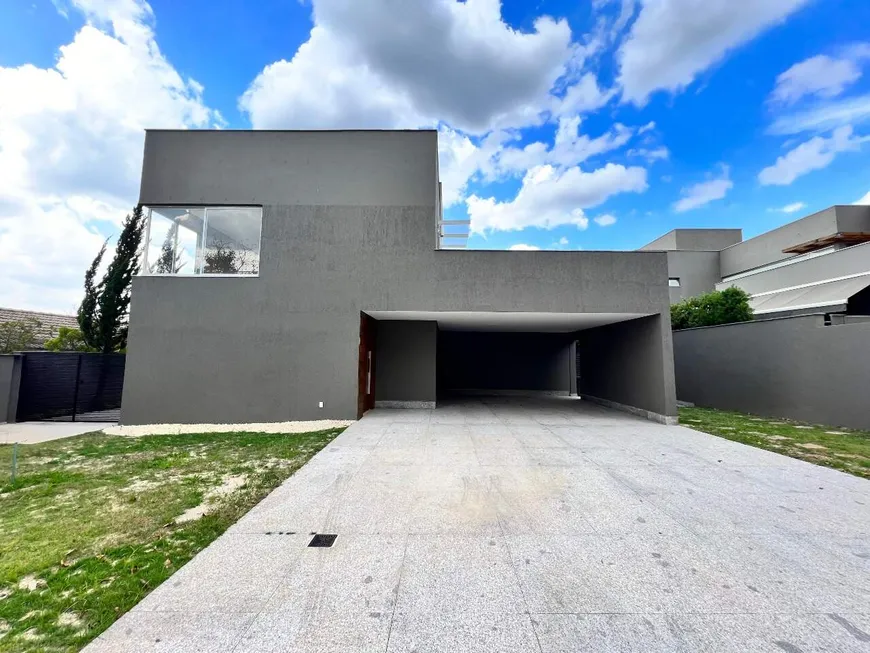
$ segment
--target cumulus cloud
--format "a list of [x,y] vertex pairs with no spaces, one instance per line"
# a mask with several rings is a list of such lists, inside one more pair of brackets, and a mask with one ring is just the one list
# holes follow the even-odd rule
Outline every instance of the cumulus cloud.
[[599,206],[610,197],[619,193],[630,192],[640,193],[647,189],[646,170],[639,167],[627,167],[610,163],[592,172],[584,172],[578,166],[561,170],[549,165],[538,166],[529,170],[524,176],[521,189],[512,201],[498,201],[493,198],[481,198],[473,194],[466,201],[472,232],[481,233],[492,230],[517,230],[532,226],[548,229],[564,225],[573,225],[584,230],[589,224],[583,209]]
[[717,200],[723,199],[733,186],[733,182],[729,178],[729,170],[728,166],[723,166],[720,175],[716,178],[682,189],[682,197],[673,205],[674,211],[681,212],[697,209]]
[[581,132],[582,118],[578,115],[561,117],[558,121],[556,133],[552,145],[539,141],[530,142],[521,148],[511,144],[521,137],[517,130],[503,130],[491,132],[482,139],[474,139],[449,127],[443,126],[439,131],[439,157],[444,206],[448,207],[461,201],[464,197],[469,181],[476,178],[489,182],[520,176],[530,169],[541,165],[551,165],[561,168],[576,166],[592,158],[619,149],[631,140],[636,129],[617,123],[602,134],[593,137]]
[[516,243],[518,244],[511,245],[508,249],[511,251],[539,251],[540,247],[533,245],[522,243]]
[[854,137],[852,126],[844,126],[834,130],[830,137],[817,136],[796,146],[784,155],[779,157],[774,164],[763,169],[758,176],[759,182],[763,185],[789,185],[796,179],[812,171],[825,168],[834,160],[838,153],[859,149],[862,143],[866,142],[870,137]]
[[832,98],[840,94],[850,85],[858,80],[862,73],[860,65],[861,61],[870,55],[870,47],[864,44],[859,44],[846,49],[842,57],[832,57],[825,55],[817,55],[794,65],[777,77],[775,86],[770,97],[771,102],[787,105],[793,104],[806,97]]
[[604,214],[593,219],[599,226],[605,227],[613,225],[617,222],[617,218],[611,214]]
[[202,98],[202,87],[193,80],[183,78],[164,57],[154,39],[151,8],[143,1],[76,0],[73,8],[84,12],[90,22],[78,31],[71,42],[61,47],[55,65],[44,69],[34,66],[0,67],[0,84],[3,100],[0,104],[0,279],[0,304],[24,308],[71,311],[80,299],[83,273],[103,239],[96,227],[111,232],[136,201],[145,127],[203,127],[221,123],[221,116],[207,107]]
[[623,99],[641,105],[657,90],[680,91],[693,82],[699,74],[723,59],[728,52],[744,44],[763,31],[779,23],[810,0],[767,0],[755,2],[739,2],[732,0],[643,0],[643,6],[628,35],[618,51],[619,72],[618,83],[623,88]]
[[314,26],[308,41],[301,45],[291,61],[280,60],[265,67],[240,99],[240,107],[249,114],[253,127],[259,129],[284,128],[288,129],[349,128],[372,129],[402,127],[412,128],[427,124],[431,120],[417,111],[409,95],[387,82],[368,65],[356,58],[346,43],[322,27]]
[[870,205],[870,192],[869,190],[867,194],[866,194],[861,198],[854,202],[855,205]]
[[[599,45],[573,42],[568,22],[540,15],[524,29],[513,28],[503,20],[499,0],[412,0],[398,5],[388,0],[312,0],[313,26],[309,38],[290,59],[267,64],[240,98],[239,105],[255,128],[384,128],[438,126],[440,170],[445,208],[463,201],[472,178],[490,181],[521,175],[532,167],[550,164],[567,167],[624,145],[634,132],[621,124],[594,138],[579,132],[581,114],[600,109],[613,98],[617,90],[602,88],[594,72],[584,71],[584,61]],[[538,141],[517,147],[522,128],[539,125],[547,119],[560,121],[558,141],[552,145]]]
[[412,0],[402,3],[397,16],[397,5],[389,0],[313,0],[314,26],[310,38],[290,61],[277,61],[264,69],[241,99],[241,108],[249,113],[254,127],[334,126],[352,121],[354,126],[416,126],[441,120],[468,133],[482,133],[496,127],[527,122],[554,102],[550,91],[574,55],[568,22],[543,16],[536,18],[528,31],[515,30],[503,21],[498,0]]

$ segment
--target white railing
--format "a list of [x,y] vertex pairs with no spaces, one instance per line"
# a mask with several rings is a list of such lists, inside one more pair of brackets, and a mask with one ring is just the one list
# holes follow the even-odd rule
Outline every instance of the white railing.
[[467,241],[470,235],[470,220],[438,220],[437,225],[437,235],[438,249],[465,249],[467,245]]

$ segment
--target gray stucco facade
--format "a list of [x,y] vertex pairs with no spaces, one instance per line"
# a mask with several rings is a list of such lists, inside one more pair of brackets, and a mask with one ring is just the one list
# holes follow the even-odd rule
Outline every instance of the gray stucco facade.
[[[624,367],[620,384],[610,377],[590,378],[587,393],[666,416],[676,415],[669,316],[666,254],[659,252],[530,252],[437,250],[436,222],[440,216],[436,131],[239,132],[227,131],[148,131],[146,139],[140,202],[148,206],[262,205],[263,215],[258,277],[141,276],[134,279],[122,417],[124,423],[245,422],[354,417],[358,416],[361,313],[407,311],[556,314],[645,316],[639,356],[629,361],[618,357],[621,339],[632,334],[630,326],[596,328],[600,352],[613,352],[607,363]],[[437,381],[438,324],[404,328],[378,319],[375,388],[377,401],[430,401]],[[563,333],[565,352],[587,332],[578,329],[576,334]]]
[[703,406],[861,429],[870,429],[870,411],[867,406],[867,389],[870,385],[870,322],[858,320],[826,327],[823,315],[807,315],[798,317],[762,320],[730,325],[674,331],[674,347],[678,398]]

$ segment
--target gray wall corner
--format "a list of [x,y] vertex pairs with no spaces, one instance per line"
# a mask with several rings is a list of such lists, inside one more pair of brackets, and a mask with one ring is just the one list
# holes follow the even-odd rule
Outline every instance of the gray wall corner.
[[0,422],[12,423],[16,421],[21,374],[22,358],[21,354],[5,354],[0,356]]

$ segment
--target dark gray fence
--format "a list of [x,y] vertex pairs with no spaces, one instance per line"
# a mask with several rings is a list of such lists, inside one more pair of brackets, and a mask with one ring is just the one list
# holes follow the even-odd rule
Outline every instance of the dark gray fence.
[[870,393],[870,322],[850,322],[825,326],[824,315],[808,315],[676,331],[673,337],[677,394],[678,399],[701,406],[870,430]]
[[44,420],[71,421],[99,421],[114,422],[119,420],[126,356],[122,354],[27,352],[22,355],[21,378],[18,397],[17,421]]

